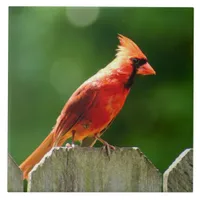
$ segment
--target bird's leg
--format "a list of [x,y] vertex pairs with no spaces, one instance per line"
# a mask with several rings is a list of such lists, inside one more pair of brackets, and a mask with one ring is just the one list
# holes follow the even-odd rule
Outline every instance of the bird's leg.
[[72,142],[71,146],[68,142],[65,146],[68,148],[74,148],[75,146],[74,142],[75,140],[75,132],[77,131],[73,130],[72,131]]
[[74,140],[75,136],[75,132],[77,131],[73,130],[72,131],[72,145],[71,145],[73,149],[75,147]]
[[103,144],[105,145],[103,146],[107,146],[111,149],[115,150],[115,147],[109,144],[104,140],[98,136],[95,136],[95,138],[101,142]]
[[104,140],[98,136],[96,134],[95,138],[101,142],[104,146],[106,149],[108,155],[109,157],[111,153],[110,150],[111,149],[115,150],[115,147],[109,144]]

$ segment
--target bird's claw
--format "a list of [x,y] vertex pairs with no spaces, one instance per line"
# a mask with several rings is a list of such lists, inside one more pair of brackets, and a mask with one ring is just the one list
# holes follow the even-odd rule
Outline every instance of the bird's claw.
[[79,145],[76,145],[72,143],[73,144],[68,143],[66,143],[65,147],[66,145],[67,149],[73,149],[77,146]]
[[111,153],[110,149],[115,150],[116,148],[115,147],[111,145],[106,142],[105,144],[104,142],[104,146],[101,148],[105,149],[107,154],[110,160],[110,158]]

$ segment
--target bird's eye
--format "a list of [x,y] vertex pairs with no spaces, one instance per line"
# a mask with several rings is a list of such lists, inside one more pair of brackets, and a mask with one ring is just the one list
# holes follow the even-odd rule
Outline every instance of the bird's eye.
[[137,68],[138,68],[147,62],[147,59],[131,58],[133,59],[131,59],[132,61],[132,65]]
[[133,60],[134,64],[139,64],[139,60],[140,59],[136,58],[131,59]]

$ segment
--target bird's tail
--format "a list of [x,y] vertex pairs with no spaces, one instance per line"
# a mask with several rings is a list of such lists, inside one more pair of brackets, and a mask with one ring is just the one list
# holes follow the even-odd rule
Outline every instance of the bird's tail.
[[40,145],[26,160],[19,166],[23,173],[23,177],[24,179],[28,179],[28,174],[34,166],[34,165],[38,163],[49,150],[53,147],[54,143],[54,135],[52,131],[44,140]]

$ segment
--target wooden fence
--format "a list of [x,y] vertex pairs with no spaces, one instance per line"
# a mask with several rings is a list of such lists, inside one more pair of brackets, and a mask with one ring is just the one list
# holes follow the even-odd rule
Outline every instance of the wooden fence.
[[[159,171],[143,153],[137,148],[118,148],[114,151],[112,151],[110,156],[107,155],[105,151],[100,148],[95,148],[77,147],[73,149],[68,149],[64,147],[57,148],[54,148],[44,156],[44,157],[32,170],[29,174],[29,178],[27,191],[32,192],[193,192],[193,149],[187,149],[181,153],[179,157],[175,160],[163,175]],[[22,173],[9,154],[8,157],[8,192],[23,192],[23,188]]]

